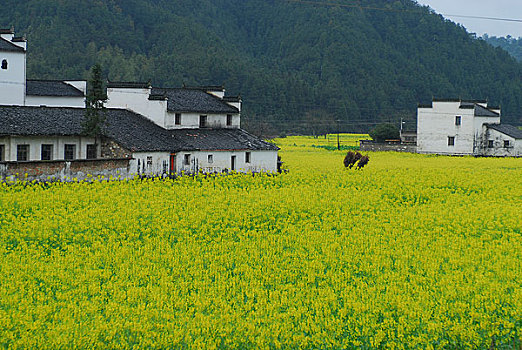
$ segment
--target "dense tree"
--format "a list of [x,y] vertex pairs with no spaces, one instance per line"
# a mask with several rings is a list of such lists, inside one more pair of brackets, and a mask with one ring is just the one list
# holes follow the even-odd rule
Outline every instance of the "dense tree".
[[88,82],[88,90],[86,98],[86,102],[85,117],[83,127],[84,135],[94,137],[97,145],[99,139],[102,135],[103,127],[106,120],[106,111],[104,105],[107,99],[105,91],[104,82],[101,66],[99,64],[95,64],[91,70],[91,76]]
[[383,142],[386,140],[395,140],[400,139],[399,129],[394,125],[386,123],[378,125],[374,128],[370,130],[369,134],[372,139],[377,142]]

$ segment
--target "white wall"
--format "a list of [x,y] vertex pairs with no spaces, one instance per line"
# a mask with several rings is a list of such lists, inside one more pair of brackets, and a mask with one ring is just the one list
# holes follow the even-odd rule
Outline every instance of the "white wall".
[[64,107],[70,107],[85,108],[85,97],[75,97],[53,96],[37,96],[27,95],[25,103],[26,106],[33,106]]
[[130,110],[146,117],[161,127],[166,128],[167,122],[167,100],[148,100],[151,90],[150,88],[143,89],[133,88],[108,88],[107,91],[108,100],[106,106],[108,108],[120,108]]
[[156,176],[165,174],[169,174],[170,158],[170,153],[166,152],[137,152],[133,154],[133,158],[130,163],[130,174],[139,175],[152,176]]
[[[277,172],[277,151],[198,151],[196,152],[180,152],[176,154],[176,173],[193,173],[197,171],[201,171],[205,173],[211,173],[215,172],[219,173],[227,170],[231,171],[231,157],[236,155],[236,167],[235,171],[240,172]],[[186,154],[190,154],[190,165],[184,165],[184,159]],[[246,152],[250,152],[250,163],[245,162]],[[207,157],[212,154],[213,162],[209,163]]]
[[[459,109],[460,102],[433,102],[433,108],[418,108],[417,135],[417,148],[419,153],[456,154],[472,154],[474,145],[474,109]],[[448,146],[448,137],[455,137],[455,146]],[[461,116],[461,125],[455,125],[456,116]]]
[[8,68],[5,70],[0,68],[0,105],[24,105],[26,86],[26,56],[24,52],[0,52],[0,64],[5,59],[8,63]]
[[166,123],[166,129],[180,129],[199,128],[200,116],[205,114],[207,117],[207,127],[212,128],[240,128],[240,118],[239,114],[232,114],[232,125],[228,126],[226,124],[227,118],[227,114],[216,114],[194,113],[181,113],[181,125],[175,125],[175,113],[167,112]]
[[[86,159],[86,150],[88,144],[94,144],[95,142],[94,138],[87,137],[73,136],[40,137],[29,137],[25,136],[21,137],[17,136],[12,136],[8,137],[0,138],[0,145],[5,145],[5,161],[17,161],[17,145],[29,145],[29,161],[41,160],[41,144],[49,144],[53,145],[53,160],[64,160],[64,144],[72,144],[76,145],[76,155],[75,159]],[[100,147],[98,147],[98,153],[100,153]]]
[[[522,139],[517,140],[512,137],[493,129],[488,129],[485,133],[485,139],[486,139],[484,151],[483,155],[492,156],[509,156],[522,157]],[[504,147],[504,141],[508,140],[510,144],[508,148]],[[489,140],[493,141],[493,148],[488,147]]]
[[[478,117],[474,116],[474,109],[459,108],[462,102],[445,102],[433,101],[433,108],[418,108],[417,135],[417,151],[420,153],[428,153],[462,155],[478,155],[482,153],[484,143],[483,134],[483,125],[486,123],[500,123],[500,116],[490,117]],[[455,142],[454,146],[448,146],[448,137],[455,137]],[[461,116],[461,124],[456,126],[455,122],[457,116]],[[482,102],[480,105],[485,106]]]

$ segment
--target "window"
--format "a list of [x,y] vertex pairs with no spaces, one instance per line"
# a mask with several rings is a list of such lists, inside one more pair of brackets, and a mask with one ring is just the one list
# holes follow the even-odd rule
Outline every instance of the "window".
[[53,145],[51,144],[42,144],[41,147],[41,160],[52,160],[53,156]]
[[494,148],[494,140],[488,140],[488,148]]
[[199,126],[201,128],[207,127],[207,116],[205,115],[200,115],[200,119]]
[[181,125],[181,113],[176,113],[175,116],[175,125]]
[[86,154],[86,158],[89,159],[96,159],[97,157],[97,145],[95,144],[89,144],[87,145]]
[[74,160],[76,157],[76,145],[72,144],[65,144],[64,147],[64,159],[67,160]]
[[461,118],[463,117],[459,116],[456,116],[455,121],[455,125],[459,126],[460,124],[461,126]]
[[147,156],[147,166],[152,166],[153,162],[152,156]]
[[4,156],[5,150],[5,145],[0,145],[0,162],[6,161],[5,160],[5,154]]
[[508,140],[504,140],[504,148],[509,148],[510,146],[510,141]]
[[210,154],[208,156],[208,163],[211,164],[213,163],[213,156],[214,155]]
[[4,59],[3,61],[2,59],[1,69],[6,70],[7,70],[8,66],[8,63],[6,59]]
[[17,145],[17,161],[28,161],[29,159],[29,145]]
[[246,152],[245,155],[245,163],[250,163],[251,161],[251,152]]
[[227,118],[226,120],[226,124],[227,126],[231,126],[232,124],[232,115],[230,114],[228,114],[226,118]]
[[186,165],[190,165],[190,154],[186,154],[185,153],[184,158],[183,164]]
[[455,144],[455,137],[453,137],[449,136],[448,139],[448,146],[454,146]]

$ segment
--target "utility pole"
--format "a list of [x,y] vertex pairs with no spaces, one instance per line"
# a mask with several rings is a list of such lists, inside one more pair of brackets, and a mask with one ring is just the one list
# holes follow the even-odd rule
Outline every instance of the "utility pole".
[[337,149],[340,150],[340,119],[335,120],[337,121]]

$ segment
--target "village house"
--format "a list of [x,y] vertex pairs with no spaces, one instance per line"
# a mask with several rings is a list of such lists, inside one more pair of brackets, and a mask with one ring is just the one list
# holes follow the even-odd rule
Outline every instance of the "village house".
[[518,157],[522,156],[522,131],[511,125],[501,124],[501,111],[499,107],[488,106],[488,102],[479,100],[471,101],[456,99],[434,99],[430,105],[419,105],[417,113],[417,153],[423,153],[457,155],[492,156],[511,156]]
[[277,146],[253,136],[240,128],[241,97],[227,97],[223,87],[184,87],[175,89],[153,88],[150,84],[136,83],[109,83],[107,91],[108,99],[102,138],[98,140],[84,135],[83,128],[85,109],[86,81],[26,80],[26,40],[15,36],[13,30],[0,30],[0,178],[9,178],[17,174],[28,173],[31,178],[44,179],[49,177],[62,179],[66,176],[84,177],[92,173],[107,175],[131,176],[138,175],[154,176],[203,172],[208,173],[233,171],[244,172],[277,172]]

